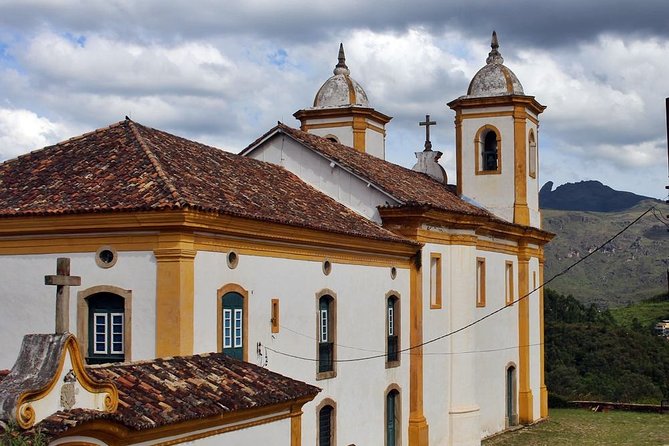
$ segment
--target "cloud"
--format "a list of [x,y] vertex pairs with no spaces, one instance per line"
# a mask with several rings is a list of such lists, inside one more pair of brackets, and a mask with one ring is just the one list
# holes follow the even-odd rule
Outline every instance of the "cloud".
[[65,125],[53,122],[46,118],[39,116],[30,110],[18,109],[0,108],[0,159],[6,159],[15,157],[26,152],[26,149],[38,149],[56,141],[73,135],[70,129]]

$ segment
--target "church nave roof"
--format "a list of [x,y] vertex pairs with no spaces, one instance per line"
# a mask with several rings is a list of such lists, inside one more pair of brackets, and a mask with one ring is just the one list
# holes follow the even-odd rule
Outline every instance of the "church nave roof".
[[138,124],[127,119],[118,123],[21,156],[0,164],[0,218],[19,216],[162,210],[185,208],[374,239],[412,243],[368,220],[302,181],[295,175],[279,166],[244,157]]

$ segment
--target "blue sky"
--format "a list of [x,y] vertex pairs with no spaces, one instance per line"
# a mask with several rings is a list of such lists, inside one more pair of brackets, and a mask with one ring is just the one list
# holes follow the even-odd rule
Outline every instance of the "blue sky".
[[424,130],[417,125],[428,113],[439,124],[431,130],[434,147],[444,152],[441,162],[454,180],[453,113],[445,104],[464,93],[472,76],[485,63],[492,29],[497,29],[505,64],[515,72],[527,93],[549,107],[541,117],[539,140],[541,182],[561,183],[597,179],[615,188],[663,199],[668,182],[664,98],[669,96],[665,73],[669,73],[669,2],[658,0],[640,2],[603,0],[546,2],[510,0],[496,10],[497,2],[474,0],[428,1],[355,1],[325,2],[249,0],[243,2],[189,1],[143,1],[7,0],[0,2],[0,161],[132,116],[136,121],[234,152],[238,151],[279,121],[298,126],[291,114],[310,105],[321,84],[333,73],[339,43],[343,41],[351,74],[365,89],[374,108],[395,118],[388,124],[387,151],[389,160],[410,167],[423,144]]

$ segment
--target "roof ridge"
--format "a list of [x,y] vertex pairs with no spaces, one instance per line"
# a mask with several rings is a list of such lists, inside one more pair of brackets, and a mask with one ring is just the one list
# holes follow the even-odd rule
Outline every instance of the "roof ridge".
[[158,158],[149,147],[137,128],[135,122],[127,118],[127,122],[138,143],[158,174],[158,175],[165,184],[173,198],[175,199],[180,206],[184,207],[188,204],[186,200],[182,198],[177,189],[174,185],[169,177],[165,172]]

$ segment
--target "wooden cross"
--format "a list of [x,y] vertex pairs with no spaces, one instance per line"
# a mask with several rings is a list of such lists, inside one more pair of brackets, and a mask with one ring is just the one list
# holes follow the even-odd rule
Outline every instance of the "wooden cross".
[[432,147],[432,144],[430,140],[430,133],[429,129],[431,125],[437,125],[436,121],[430,121],[430,115],[426,115],[426,120],[423,122],[419,122],[420,127],[421,126],[425,126],[426,128],[426,139],[425,144],[424,146],[426,151],[431,151]]
[[69,331],[69,286],[80,286],[81,282],[81,277],[75,276],[70,276],[70,258],[57,258],[57,268],[56,275],[45,275],[45,285],[56,285],[56,333],[61,334]]

